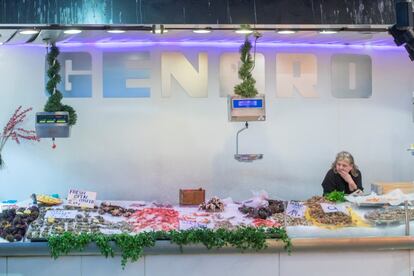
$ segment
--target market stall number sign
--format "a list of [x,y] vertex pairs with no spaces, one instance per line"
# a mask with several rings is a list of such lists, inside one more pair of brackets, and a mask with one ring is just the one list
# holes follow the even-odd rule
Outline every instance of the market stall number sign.
[[97,193],[95,192],[83,191],[70,189],[68,195],[67,200],[67,204],[69,205],[83,207],[90,208],[94,208]]
[[345,206],[340,206],[332,204],[326,203],[320,203],[320,204],[322,208],[325,213],[330,213],[341,212],[347,214],[348,214],[348,212]]
[[303,218],[306,210],[306,206],[301,202],[293,201],[289,201],[289,202],[286,209],[286,215],[291,217],[294,218]]

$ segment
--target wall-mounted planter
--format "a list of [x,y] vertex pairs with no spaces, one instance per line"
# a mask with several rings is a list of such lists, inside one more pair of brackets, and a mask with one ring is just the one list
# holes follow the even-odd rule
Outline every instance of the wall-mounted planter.
[[229,121],[234,122],[260,121],[265,121],[266,117],[265,108],[265,95],[259,94],[253,98],[246,98],[236,95],[229,96],[228,99]]
[[36,115],[36,135],[40,138],[66,138],[70,136],[69,116],[69,112],[37,112]]

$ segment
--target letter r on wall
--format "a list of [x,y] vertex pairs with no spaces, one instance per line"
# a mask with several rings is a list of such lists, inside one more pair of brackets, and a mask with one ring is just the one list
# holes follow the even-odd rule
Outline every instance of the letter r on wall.
[[303,97],[310,98],[317,98],[319,96],[316,90],[317,78],[317,60],[315,55],[311,54],[287,54],[276,54],[276,95],[279,97],[293,97],[295,91]]

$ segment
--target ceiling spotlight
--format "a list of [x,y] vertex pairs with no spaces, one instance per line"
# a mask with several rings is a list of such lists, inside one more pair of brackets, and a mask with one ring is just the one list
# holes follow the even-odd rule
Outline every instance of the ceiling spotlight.
[[279,34],[293,34],[297,32],[293,30],[292,30],[280,30],[276,32]]
[[78,34],[82,32],[82,30],[74,29],[67,29],[69,30],[65,30],[64,33],[67,34]]
[[20,34],[27,35],[33,35],[39,33],[39,30],[31,29],[29,30],[23,30],[19,32]]
[[194,28],[193,33],[202,34],[211,33],[211,29],[209,28],[206,28],[202,29],[195,29]]
[[333,34],[337,33],[337,31],[333,30],[323,30],[318,33],[323,34]]
[[165,29],[165,30],[156,29],[156,30],[152,32],[156,34],[161,34],[168,33],[168,30]]
[[154,34],[163,34],[168,32],[167,28],[166,30],[164,26],[165,25],[160,24],[162,25],[154,25],[156,24],[152,25],[152,30],[150,31]]
[[113,30],[107,30],[108,33],[118,34],[121,33],[125,33],[125,30],[115,29],[111,29]]

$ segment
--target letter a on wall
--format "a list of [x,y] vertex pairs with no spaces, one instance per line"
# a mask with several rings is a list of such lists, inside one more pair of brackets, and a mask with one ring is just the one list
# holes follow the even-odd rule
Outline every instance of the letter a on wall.
[[202,98],[208,96],[208,58],[207,53],[202,53],[198,54],[198,71],[188,60],[182,53],[170,52],[172,53],[162,53],[161,60],[161,70],[162,92],[162,97],[171,97],[172,77],[176,80],[190,97]]
[[310,98],[317,98],[318,94],[316,90],[317,78],[317,60],[315,55],[311,54],[277,54],[276,59],[276,93],[278,97],[293,97],[295,91],[303,97]]

